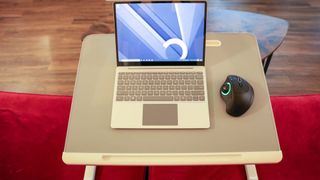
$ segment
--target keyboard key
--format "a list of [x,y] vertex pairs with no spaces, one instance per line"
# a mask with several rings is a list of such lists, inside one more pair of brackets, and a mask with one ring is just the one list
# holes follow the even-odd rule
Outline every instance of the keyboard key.
[[203,85],[203,80],[197,80],[197,84],[199,85]]
[[153,80],[154,78],[155,80],[158,79],[158,75],[156,74],[154,74],[153,76]]
[[194,95],[204,95],[204,91],[191,91],[191,94]]
[[204,90],[204,86],[194,86],[194,90]]
[[193,101],[198,101],[198,96],[193,96]]
[[127,95],[128,93],[128,91],[117,91],[117,95]]
[[125,81],[122,80],[118,80],[118,85],[123,85]]
[[195,78],[198,79],[203,79],[203,75],[201,74],[197,74]]
[[173,100],[173,96],[144,96],[143,99],[143,101],[171,101]]
[[116,99],[118,101],[122,101],[123,100],[123,96],[117,96]]
[[205,99],[205,97],[204,96],[200,96],[198,97],[200,101],[204,101]]
[[117,90],[125,90],[125,86],[119,86],[118,85]]

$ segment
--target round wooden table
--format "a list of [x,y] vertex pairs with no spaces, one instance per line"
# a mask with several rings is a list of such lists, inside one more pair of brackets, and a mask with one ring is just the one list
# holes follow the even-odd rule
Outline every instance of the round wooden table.
[[260,51],[262,61],[264,68],[266,74],[269,65],[272,58],[273,53],[281,44],[288,30],[288,22],[282,19],[270,16],[255,13],[240,11],[231,10],[213,9],[208,9],[207,30],[209,32],[248,32],[252,33],[256,36],[258,43]]

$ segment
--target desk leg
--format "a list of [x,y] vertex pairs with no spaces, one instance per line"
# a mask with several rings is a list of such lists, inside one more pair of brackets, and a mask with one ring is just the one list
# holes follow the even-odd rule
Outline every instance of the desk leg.
[[95,178],[96,166],[86,166],[85,168],[85,172],[83,180],[94,180]]
[[268,67],[272,58],[273,54],[272,52],[270,55],[266,57],[263,61],[264,67],[264,71],[266,75],[268,68]]
[[245,169],[247,178],[247,180],[258,180],[258,177],[255,165],[245,165]]
[[144,179],[147,180],[149,179],[149,166],[146,166],[145,169],[145,175]]

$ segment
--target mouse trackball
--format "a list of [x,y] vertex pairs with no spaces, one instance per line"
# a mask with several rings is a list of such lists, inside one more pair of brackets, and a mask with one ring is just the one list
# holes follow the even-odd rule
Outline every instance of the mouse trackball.
[[247,81],[240,77],[235,75],[228,75],[225,81],[221,87],[220,90],[220,95],[223,100],[226,104],[226,112],[230,115],[236,117],[240,116],[246,112],[251,106],[253,102],[254,96],[254,91],[252,87]]

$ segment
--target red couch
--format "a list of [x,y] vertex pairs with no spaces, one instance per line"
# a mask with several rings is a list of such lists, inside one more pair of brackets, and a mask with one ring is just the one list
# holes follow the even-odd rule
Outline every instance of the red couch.
[[[15,179],[83,179],[84,166],[75,166],[65,165],[62,161],[61,157],[63,149],[66,132],[71,101],[71,97],[67,96],[59,96],[39,95],[12,93],[0,92],[0,180]],[[257,169],[260,179],[320,179],[320,95],[308,95],[306,96],[276,97],[271,97],[278,133],[283,154],[283,159],[279,164],[261,165],[257,165]],[[150,167],[149,179],[154,180],[164,180],[169,179],[182,180],[205,179],[246,179],[244,167],[240,165],[230,165],[226,166],[174,166]],[[106,166],[97,168],[96,179],[144,179],[144,172],[145,168],[140,166]]]

